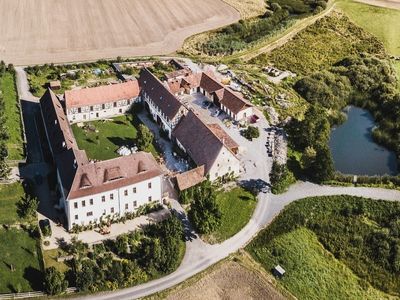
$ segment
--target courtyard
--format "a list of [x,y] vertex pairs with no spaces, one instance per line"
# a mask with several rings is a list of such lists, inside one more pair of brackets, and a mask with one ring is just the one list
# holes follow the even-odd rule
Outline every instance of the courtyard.
[[[77,124],[71,126],[79,148],[86,151],[89,159],[96,160],[107,160],[121,156],[117,152],[118,149],[124,146],[128,148],[134,147],[140,121],[136,116],[130,115],[125,115],[114,118]],[[155,146],[153,144],[150,149],[155,158],[159,156]]]

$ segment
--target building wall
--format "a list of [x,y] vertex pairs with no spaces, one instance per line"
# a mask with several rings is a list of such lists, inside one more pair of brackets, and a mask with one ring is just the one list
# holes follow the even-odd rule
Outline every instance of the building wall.
[[[105,220],[109,216],[122,216],[129,212],[134,212],[138,207],[151,202],[157,202],[162,203],[162,180],[161,175],[157,177],[131,185],[101,193],[74,199],[67,200],[67,208],[66,212],[68,220],[68,230],[72,229],[74,224],[83,225],[87,225],[91,222],[96,223],[100,222],[101,219]],[[91,199],[93,200],[93,204],[91,204]],[[76,202],[77,208],[74,207]],[[150,183],[152,187],[148,187]],[[85,204],[83,207],[83,200]],[[134,190],[136,187],[136,193]]]
[[231,111],[225,106],[222,104],[221,103],[221,107],[224,112],[232,119],[236,121],[240,121],[244,120],[249,117],[253,114],[253,109],[254,108],[250,107],[241,111],[236,114]]
[[70,123],[84,122],[96,120],[113,117],[125,114],[129,111],[133,104],[141,101],[140,97],[135,98],[120,100],[115,102],[111,102],[103,104],[99,104],[90,106],[84,106],[77,108],[66,109],[67,117]]
[[225,148],[222,148],[214,163],[211,167],[208,173],[210,180],[213,181],[219,177],[221,177],[225,175],[233,172],[235,175],[239,175],[240,171],[240,162],[229,150],[224,147]]

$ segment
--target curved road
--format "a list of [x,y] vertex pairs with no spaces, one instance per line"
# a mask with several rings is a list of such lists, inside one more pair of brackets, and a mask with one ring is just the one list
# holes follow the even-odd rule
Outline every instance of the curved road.
[[246,245],[257,233],[260,230],[269,224],[280,211],[288,204],[301,198],[313,196],[339,195],[344,194],[356,196],[395,201],[400,201],[400,191],[375,188],[338,187],[322,186],[306,182],[301,182],[291,187],[288,192],[280,195],[264,194],[260,194],[258,204],[250,221],[241,231],[231,238],[221,244],[215,245],[207,245],[198,238],[191,241],[187,242],[187,250],[183,261],[181,265],[174,273],[159,279],[140,285],[122,290],[82,297],[86,299],[133,299],[143,297],[169,288],[182,282],[192,276],[204,270],[215,263],[235,252]]

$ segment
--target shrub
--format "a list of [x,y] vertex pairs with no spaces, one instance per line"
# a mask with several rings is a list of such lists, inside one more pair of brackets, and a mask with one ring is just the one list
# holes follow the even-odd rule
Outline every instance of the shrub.
[[248,128],[242,131],[242,135],[246,138],[251,141],[251,140],[259,137],[260,135],[259,128],[254,126],[248,126]]

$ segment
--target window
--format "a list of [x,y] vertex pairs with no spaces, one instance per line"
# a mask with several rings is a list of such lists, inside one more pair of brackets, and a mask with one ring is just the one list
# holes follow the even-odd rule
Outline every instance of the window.
[[148,184],[148,188],[151,189],[152,187],[152,183],[150,181]]
[[81,108],[78,108],[78,113],[81,113]]
[[113,102],[113,106],[116,107],[117,107],[117,102]]
[[133,204],[134,207],[137,207],[137,201],[134,201]]
[[96,118],[98,118],[99,117],[99,113],[96,113]]
[[129,207],[128,204],[125,204],[125,210],[128,210]]
[[87,212],[87,217],[92,216],[93,216],[93,212]]
[[103,212],[103,215],[106,215],[106,210],[104,208]]
[[78,203],[76,201],[74,204],[74,208],[77,209],[78,207]]
[[128,190],[124,190],[124,195],[127,196],[128,196]]
[[111,213],[114,213],[114,208],[111,208]]
[[102,109],[105,109],[105,104],[102,104]]
[[102,202],[105,202],[105,196],[102,196]]
[[150,195],[148,198],[149,203],[150,202],[152,201],[152,197]]
[[230,168],[229,166],[228,171],[231,171],[231,167]]
[[75,220],[78,220],[78,215],[75,215]]
[[93,106],[90,106],[90,110],[92,113],[93,110]]
[[86,114],[84,114],[83,117],[84,120],[86,120]]
[[215,173],[215,177],[218,177],[218,173]]
[[136,187],[133,188],[133,193],[136,193],[137,191]]
[[93,199],[90,199],[90,205],[93,205]]
[[85,207],[85,201],[82,201],[82,207]]
[[114,195],[112,194],[110,194],[110,200],[113,200],[114,199]]

